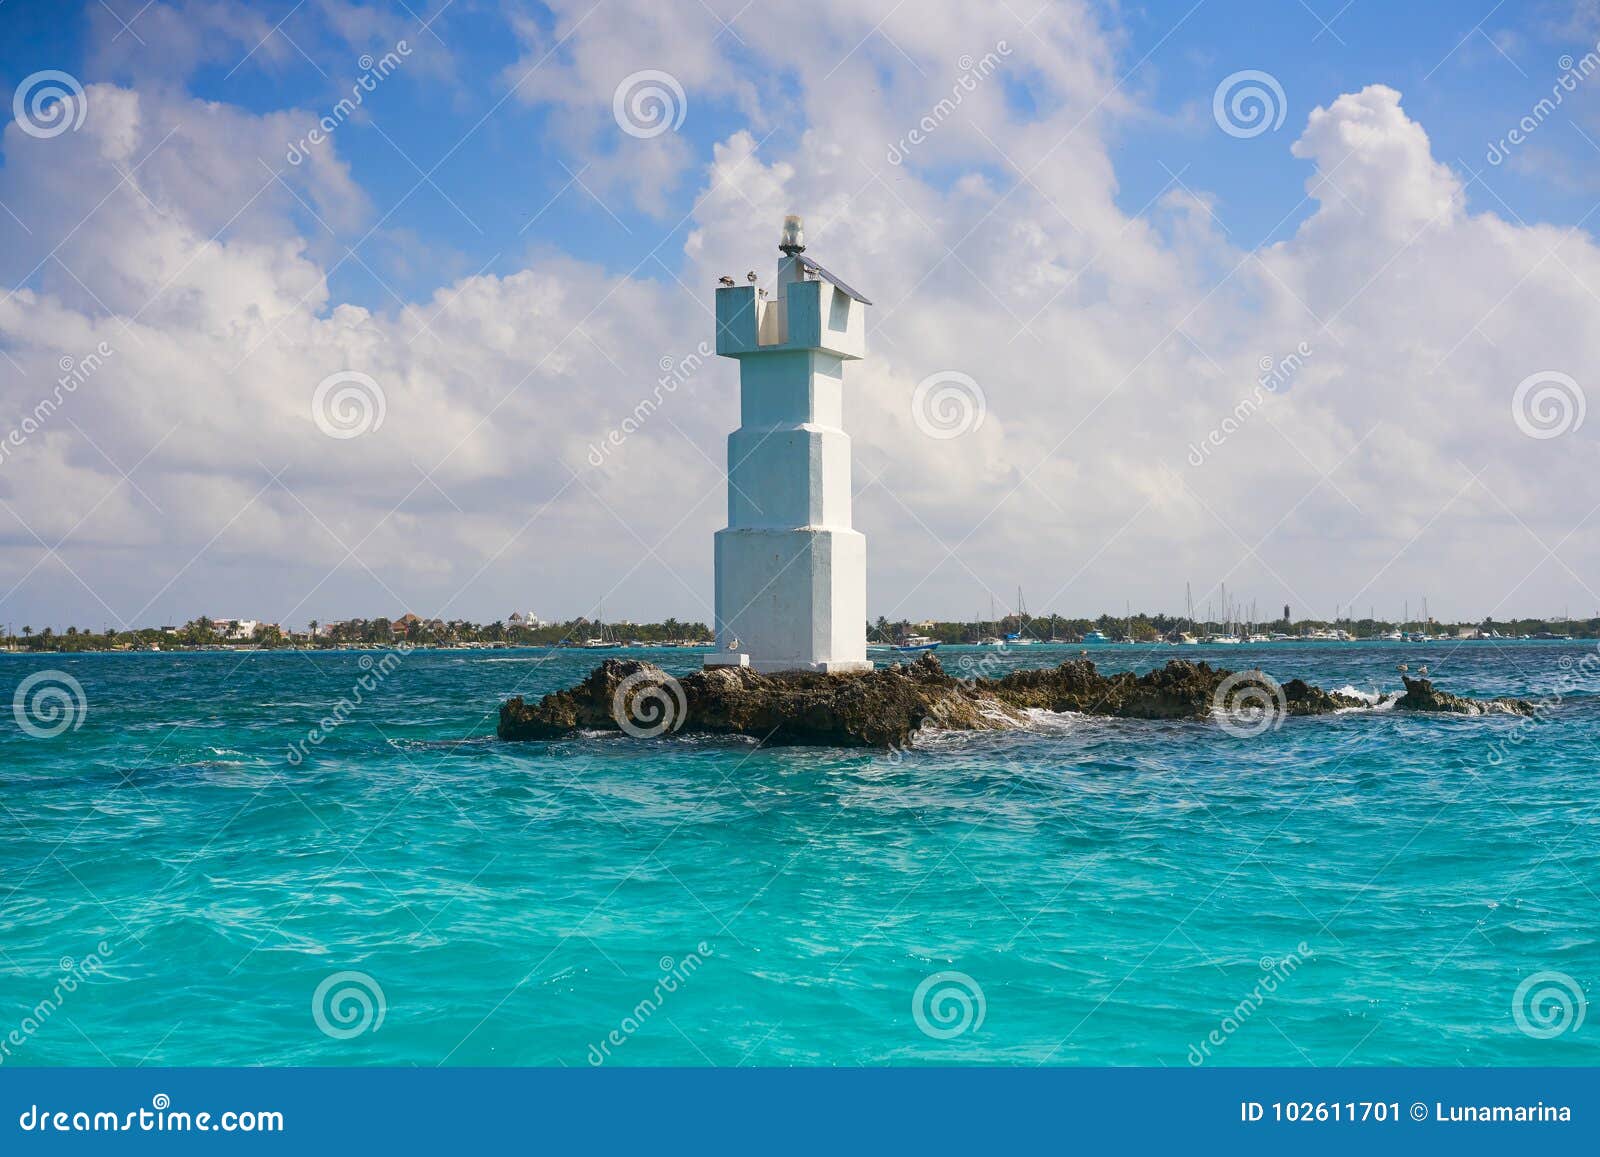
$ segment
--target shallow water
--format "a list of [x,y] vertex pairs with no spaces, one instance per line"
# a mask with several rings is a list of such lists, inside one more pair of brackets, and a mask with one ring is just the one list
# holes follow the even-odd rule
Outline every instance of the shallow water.
[[[1031,733],[926,736],[905,753],[759,748],[737,740],[586,738],[547,744],[502,744],[492,738],[496,704],[509,693],[539,694],[577,681],[597,657],[573,651],[413,652],[379,680],[376,653],[0,656],[0,691],[48,668],[76,677],[89,704],[81,726],[45,739],[0,727],[0,1064],[1035,1064],[1600,1064],[1600,1015],[1562,1020],[1559,996],[1600,984],[1599,681],[1582,673],[1587,643],[1471,643],[1091,649],[1104,671],[1193,657],[1371,693],[1397,690],[1396,663],[1425,664],[1454,692],[1562,697],[1543,721],[1358,712],[1297,721],[1242,739],[1214,725],[1042,717]],[[318,745],[304,739],[365,674],[379,685]],[[1055,663],[1079,650],[1033,647],[988,660],[1000,668]],[[686,649],[648,656],[681,673],[699,661]],[[986,653],[945,648],[947,668]]]

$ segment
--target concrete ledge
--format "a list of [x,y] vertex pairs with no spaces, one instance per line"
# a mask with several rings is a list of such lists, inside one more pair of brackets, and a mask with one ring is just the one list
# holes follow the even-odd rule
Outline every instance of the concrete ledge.
[[872,660],[841,660],[808,662],[799,662],[792,660],[773,660],[751,659],[748,665],[756,672],[762,674],[771,674],[788,672],[841,673],[863,673],[872,671],[874,667]]

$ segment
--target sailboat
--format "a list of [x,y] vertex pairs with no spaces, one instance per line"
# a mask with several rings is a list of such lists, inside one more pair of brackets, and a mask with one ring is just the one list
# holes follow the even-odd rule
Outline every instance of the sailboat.
[[1186,580],[1186,613],[1189,629],[1178,632],[1176,642],[1180,645],[1198,645],[1199,640],[1193,632],[1195,626],[1194,617],[1194,609],[1191,584]]
[[[994,634],[986,634],[979,641],[979,645],[984,646],[992,646],[997,647],[1006,645],[1004,640]],[[995,621],[995,608],[993,596],[991,593],[991,621]]]
[[603,604],[602,603],[597,612],[597,621],[600,631],[598,636],[588,638],[581,645],[583,649],[621,649],[622,643],[614,638],[610,630],[604,623]]
[[1017,613],[1018,631],[1006,634],[1005,639],[1010,644],[1020,646],[1033,645],[1036,641],[1033,637],[1024,635],[1022,630],[1027,614],[1021,586],[1018,586],[1018,608]]

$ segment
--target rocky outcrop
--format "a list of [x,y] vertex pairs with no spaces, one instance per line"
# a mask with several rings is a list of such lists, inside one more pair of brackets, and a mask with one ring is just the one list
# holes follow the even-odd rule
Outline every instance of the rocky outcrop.
[[1272,711],[1292,715],[1322,714],[1336,709],[1366,706],[1363,700],[1320,690],[1297,679],[1281,685],[1259,672],[1232,672],[1185,660],[1171,660],[1163,667],[1139,676],[1127,671],[1107,676],[1099,674],[1090,660],[1080,658],[1053,668],[1015,671],[997,680],[978,680],[973,689],[1014,707],[1142,719],[1200,719],[1219,711]]
[[502,705],[498,733],[504,739],[550,739],[580,729],[620,730],[644,737],[675,731],[747,735],[768,743],[887,747],[904,743],[924,724],[958,730],[977,730],[1020,725],[1022,716],[972,694],[969,686],[947,675],[931,656],[929,661],[894,666],[859,675],[793,673],[763,676],[743,667],[706,668],[676,680],[651,663],[608,659],[579,685],[528,705],[520,696]]
[[[1102,676],[1086,658],[1050,668],[1015,671],[999,679],[959,680],[947,674],[931,653],[908,665],[898,664],[861,674],[758,674],[744,667],[701,669],[678,680],[651,663],[609,658],[581,683],[531,704],[517,696],[501,706],[498,735],[505,740],[554,739],[581,730],[618,730],[642,738],[677,732],[744,735],[765,743],[885,747],[904,745],[924,725],[953,730],[1011,729],[1025,725],[1029,709],[1140,719],[1204,719],[1218,715],[1261,721],[1262,717],[1313,715],[1368,706],[1364,700],[1311,686],[1296,678],[1280,685],[1260,672],[1233,672],[1179,659],[1142,675],[1125,672]],[[1500,711],[1529,714],[1532,706],[1517,700],[1474,701],[1435,690],[1426,680],[1406,680],[1407,694],[1396,706],[1405,710],[1469,713]]]
[[1503,714],[1534,715],[1534,705],[1528,701],[1510,698],[1476,700],[1437,690],[1430,681],[1424,678],[1415,679],[1401,675],[1407,692],[1394,703],[1397,710],[1475,715],[1484,714]]

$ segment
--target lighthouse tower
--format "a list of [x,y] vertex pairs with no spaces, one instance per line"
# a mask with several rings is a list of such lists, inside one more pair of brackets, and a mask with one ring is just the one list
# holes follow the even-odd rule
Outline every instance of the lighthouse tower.
[[752,283],[721,288],[716,293],[716,352],[740,362],[741,424],[728,441],[728,527],[715,534],[715,653],[706,656],[706,666],[748,666],[760,672],[797,671],[840,672],[871,670],[866,654],[865,537],[852,528],[850,439],[842,428],[843,364],[865,356],[865,298],[807,256],[799,217],[785,218],[776,282],[769,294]]

